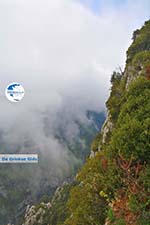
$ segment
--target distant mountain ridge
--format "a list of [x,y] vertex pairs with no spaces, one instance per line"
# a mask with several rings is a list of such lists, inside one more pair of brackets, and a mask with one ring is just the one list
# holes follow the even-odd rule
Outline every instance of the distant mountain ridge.
[[[65,128],[63,125],[59,124],[58,128],[55,131],[55,138],[68,152],[70,158],[74,159],[68,173],[62,170],[60,176],[61,177],[54,176],[56,177],[51,176],[50,170],[52,169],[48,159],[44,158],[39,151],[39,156],[40,162],[36,165],[22,164],[24,165],[18,164],[0,165],[1,170],[0,171],[0,225],[3,225],[9,222],[15,224],[17,224],[20,219],[25,212],[27,205],[40,201],[41,197],[46,194],[49,198],[53,195],[57,187],[65,181],[71,181],[79,168],[81,167],[90,153],[90,146],[92,140],[100,129],[105,119],[105,113],[103,112],[98,113],[92,111],[88,111],[86,117],[86,121],[79,120],[71,122],[75,124],[77,131],[77,136],[73,135],[70,139],[70,135],[65,134]],[[11,147],[3,140],[3,131],[0,136],[0,151],[3,155],[3,153],[20,153],[20,145]],[[27,138],[24,143],[24,151],[28,150],[29,152],[38,150],[33,141]],[[45,123],[47,135],[49,130],[47,119]],[[48,114],[46,114],[46,118],[50,119]],[[62,119],[63,121],[63,114]]]

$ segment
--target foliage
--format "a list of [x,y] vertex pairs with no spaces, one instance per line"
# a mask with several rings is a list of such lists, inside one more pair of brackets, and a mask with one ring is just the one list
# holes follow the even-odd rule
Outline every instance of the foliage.
[[149,99],[150,95],[150,82],[143,78],[139,78],[131,85],[130,89],[126,94],[125,98],[127,102],[122,106],[120,114],[117,123],[116,128],[113,133],[111,143],[111,149],[114,155],[120,153],[129,158],[132,156],[135,160],[139,159],[143,161],[150,159],[150,132],[150,120],[149,116],[150,108],[150,103]]
[[115,123],[117,120],[120,110],[121,105],[123,101],[124,85],[124,79],[122,79],[122,74],[118,73],[119,72],[115,72],[112,74],[111,81],[112,84],[110,96],[107,102],[106,101],[106,105],[108,109],[111,116],[111,120]]
[[67,208],[67,202],[69,197],[69,193],[71,189],[74,185],[74,183],[70,184],[65,184],[57,191],[52,200],[52,206],[50,215],[47,220],[49,224],[54,225],[61,225],[69,215],[69,212]]
[[144,51],[137,53],[134,57],[132,63],[134,66],[140,66],[141,65],[145,67],[150,65],[150,51]]
[[71,195],[70,199],[68,203],[68,209],[70,210],[70,214],[71,216],[66,220],[65,225],[69,225],[86,224],[88,225],[93,224],[97,224],[99,220],[100,221],[102,222],[99,224],[103,224],[106,214],[107,201],[105,197],[100,194],[101,189],[102,191],[102,186],[106,184],[104,184],[100,183],[101,178],[99,177],[103,175],[98,172],[103,169],[102,168],[100,163],[101,157],[97,155],[95,160],[90,159],[83,169],[82,169],[81,173],[78,174],[77,179],[79,183],[79,185],[75,186],[71,191]]
[[[70,211],[70,215],[66,220],[64,225],[99,225],[107,223],[109,225],[127,225],[131,224],[138,225],[150,225],[150,216],[149,212],[150,208],[150,116],[150,81],[143,76],[135,76],[127,90],[126,87],[126,80],[122,74],[114,72],[111,79],[112,87],[110,97],[106,103],[114,126],[109,142],[104,144],[101,143],[102,133],[98,134],[92,145],[92,150],[97,151],[100,144],[101,146],[101,152],[97,152],[95,157],[88,160],[85,165],[77,175],[76,179],[80,183],[71,189],[70,197],[68,203],[68,210]],[[134,35],[134,41],[128,51],[128,66],[131,65],[135,67],[135,73],[139,71],[136,68],[139,64],[143,69],[146,65],[149,65],[150,49],[150,21],[148,21],[142,29],[137,31]]]
[[150,20],[146,22],[145,23],[145,24],[139,32],[138,30],[138,35],[136,39],[134,39],[134,41],[132,45],[130,47],[127,52],[127,63],[131,62],[133,58],[135,55],[136,54],[142,51],[150,51]]
[[[150,21],[147,21],[142,29],[135,32],[133,39],[134,41],[128,51],[127,67],[133,67],[134,74],[127,89],[126,84],[126,78],[123,73],[114,72],[111,79],[112,86],[110,96],[106,104],[109,112],[111,121],[113,124],[113,128],[109,135],[109,140],[107,137],[104,144],[102,139],[103,132],[97,135],[92,145],[92,150],[96,152],[95,156],[87,160],[83,167],[76,176],[76,183],[72,186],[67,186],[55,195],[52,204],[52,209],[47,213],[47,217],[45,218],[46,224],[57,225],[105,225],[103,224],[112,225],[150,225],[150,137],[150,81],[144,76],[139,76],[139,65],[142,69],[149,63],[150,51]],[[98,151],[99,146],[101,146],[101,151]]]
[[101,133],[98,133],[93,142],[92,141],[91,149],[93,152],[97,152],[100,145],[101,145],[101,141],[102,135]]

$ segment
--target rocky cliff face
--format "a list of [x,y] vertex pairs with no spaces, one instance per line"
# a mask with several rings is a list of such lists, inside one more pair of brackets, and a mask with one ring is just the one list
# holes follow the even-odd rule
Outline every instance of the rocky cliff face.
[[41,202],[38,204],[30,206],[30,205],[27,206],[25,215],[23,219],[23,223],[20,225],[53,225],[57,224],[57,221],[60,221],[64,219],[67,215],[66,203],[69,197],[70,190],[71,188],[74,184],[74,182],[73,182],[70,184],[64,182],[64,184],[60,187],[57,188],[53,196],[49,201],[47,198],[47,202]]
[[[150,108],[149,100],[150,94],[150,85],[148,68],[150,68],[150,21],[147,21],[141,30],[134,32],[133,42],[127,53],[127,61],[124,73],[114,72],[111,79],[112,86],[110,96],[106,104],[108,109],[108,115],[100,133],[96,137],[92,145],[92,149],[91,156],[83,168],[76,176],[76,183],[68,188],[68,185],[62,188],[58,189],[52,202],[47,204],[39,205],[37,209],[33,206],[27,209],[24,225],[50,225],[78,225],[76,224],[85,225],[112,225],[116,224],[127,225],[149,225],[150,217],[149,213],[150,205],[149,199],[150,193],[150,158],[149,154],[150,148],[150,120],[149,116]],[[55,220],[51,219],[55,213]],[[48,216],[46,217],[46,212],[47,210]],[[60,214],[60,218],[56,217]],[[64,210],[64,213],[60,213]]]
[[47,211],[50,211],[51,207],[51,203],[46,203],[42,202],[37,209],[36,206],[31,206],[31,208],[28,204],[26,211],[24,220],[26,221],[21,225],[40,225],[45,223],[44,221],[45,213],[46,215]]
[[[149,80],[148,76],[150,76],[150,74],[146,74],[149,72],[146,72],[147,68],[150,67],[150,21],[147,21],[140,31],[139,29],[135,31],[134,31],[132,39],[133,39],[133,42],[127,52],[127,59],[126,66],[124,72],[120,71],[120,76],[123,84],[121,85],[123,86],[122,91],[123,89],[127,90],[132,82],[138,78],[139,77],[147,77]],[[108,134],[112,132],[113,126],[113,122],[111,114],[109,110],[108,111],[107,117],[103,126],[101,130],[102,137],[102,141],[103,145],[106,141],[107,137]],[[113,81],[112,84],[113,86]]]

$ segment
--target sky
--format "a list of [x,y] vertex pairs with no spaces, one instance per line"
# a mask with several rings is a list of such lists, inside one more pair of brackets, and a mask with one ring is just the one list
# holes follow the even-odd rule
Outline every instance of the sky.
[[[106,0],[86,0],[0,0],[0,110],[0,119],[2,138],[5,144],[12,152],[18,147],[23,154],[27,151],[32,153],[32,149],[25,149],[25,142],[27,139],[32,141],[39,151],[49,160],[53,173],[61,173],[62,167],[69,171],[73,160],[76,162],[76,159],[71,158],[66,147],[61,145],[55,137],[57,130],[62,126],[69,138],[77,134],[76,120],[88,123],[86,116],[86,110],[101,111],[105,110],[105,102],[109,95],[110,83],[110,78],[113,71],[120,66],[124,68],[126,56],[126,51],[130,44],[133,31],[143,25],[145,20],[149,19],[150,4],[149,0],[129,0],[124,1]],[[4,95],[5,87],[12,82],[19,82],[25,87],[25,96],[22,102],[16,104],[8,102]],[[48,136],[45,132],[45,117],[48,118]]]
[[[77,1],[82,4],[86,7],[90,9],[94,13],[98,15],[100,15],[103,10],[104,6],[106,8],[110,8],[115,11],[116,9],[120,9],[129,5],[135,5],[135,6],[139,4],[139,1],[136,1],[136,2],[132,0],[105,0],[107,1],[101,0],[74,0]],[[147,12],[148,14],[148,10],[150,6],[150,2],[147,0],[145,1],[141,2],[145,8],[145,11],[147,6]]]

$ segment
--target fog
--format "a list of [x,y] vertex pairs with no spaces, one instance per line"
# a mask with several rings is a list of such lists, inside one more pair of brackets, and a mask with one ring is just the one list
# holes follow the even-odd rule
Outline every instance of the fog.
[[[112,7],[111,1],[101,1],[101,8],[95,12],[88,1],[58,0],[0,0],[0,119],[1,141],[2,145],[1,152],[9,152],[36,153],[40,154],[40,160],[47,162],[49,172],[48,176],[53,177],[61,177],[65,174],[69,174],[71,169],[78,163],[78,159],[70,153],[65,144],[60,142],[56,136],[61,130],[66,138],[70,139],[76,136],[79,131],[75,121],[79,121],[86,124],[91,122],[86,117],[87,110],[98,111],[105,111],[105,102],[109,94],[110,84],[109,82],[112,71],[121,65],[123,69],[125,61],[125,52],[131,41],[132,32],[144,23],[144,20],[148,18],[148,1],[138,0],[135,6],[134,1],[128,1],[119,7]],[[5,87],[12,82],[20,82],[23,86],[25,90],[25,97],[20,103],[11,103],[5,98],[4,93]]]

